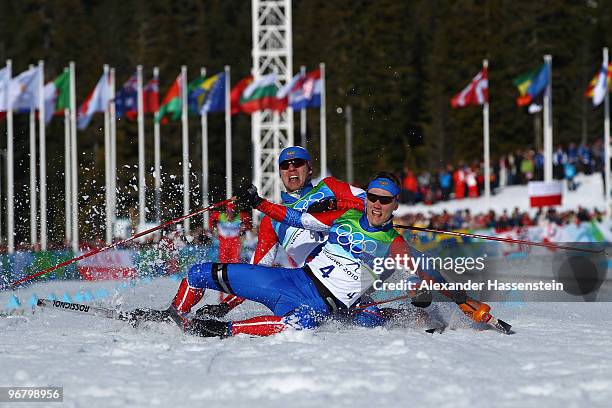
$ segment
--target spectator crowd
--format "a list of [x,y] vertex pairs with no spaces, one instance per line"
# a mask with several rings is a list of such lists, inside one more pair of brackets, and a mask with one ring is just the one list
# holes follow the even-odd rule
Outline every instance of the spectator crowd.
[[[397,174],[402,184],[401,202],[407,204],[423,203],[430,204],[451,199],[475,198],[481,196],[484,190],[484,163],[476,161],[469,164],[461,162],[455,165],[448,164],[434,172],[424,171],[417,174],[406,166],[403,172]],[[544,177],[544,155],[542,150],[525,149],[512,152],[491,161],[490,178],[492,193],[499,187],[521,184],[525,184],[531,181],[541,181]],[[567,179],[569,191],[575,190],[577,186],[574,180],[577,173],[591,174],[604,171],[604,145],[599,139],[591,145],[585,143],[578,145],[572,143],[565,147],[560,145],[553,151],[553,177],[558,180]]]

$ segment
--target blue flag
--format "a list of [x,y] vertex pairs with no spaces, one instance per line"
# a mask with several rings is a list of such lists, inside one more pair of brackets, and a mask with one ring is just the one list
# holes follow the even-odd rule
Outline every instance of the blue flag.
[[137,116],[137,75],[135,74],[128,79],[117,93],[115,99],[115,106],[117,119],[118,118],[126,117],[131,120],[135,120]]

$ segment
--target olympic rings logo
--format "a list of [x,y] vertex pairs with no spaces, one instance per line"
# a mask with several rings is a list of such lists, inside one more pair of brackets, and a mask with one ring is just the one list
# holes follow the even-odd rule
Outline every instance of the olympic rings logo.
[[324,192],[320,191],[305,197],[305,198],[307,198],[302,201],[298,201],[293,208],[299,211],[303,212],[307,210],[311,205],[312,204],[320,201],[324,199],[326,197],[325,196]]
[[366,238],[364,233],[358,231],[354,232],[352,226],[346,223],[338,225],[335,232],[338,238],[337,239],[338,243],[345,246],[348,245],[351,252],[356,254],[367,253],[374,253],[377,249],[378,245],[377,242]]

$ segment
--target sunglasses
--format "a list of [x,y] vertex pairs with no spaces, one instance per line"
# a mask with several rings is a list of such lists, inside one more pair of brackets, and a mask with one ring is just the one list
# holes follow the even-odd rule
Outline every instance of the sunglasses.
[[386,205],[392,203],[395,197],[391,196],[382,196],[378,195],[368,192],[367,195],[368,202],[375,203],[378,201],[383,205]]
[[302,167],[308,163],[303,159],[298,158],[294,159],[286,160],[282,162],[281,162],[279,166],[281,170],[288,170],[292,164],[295,169]]

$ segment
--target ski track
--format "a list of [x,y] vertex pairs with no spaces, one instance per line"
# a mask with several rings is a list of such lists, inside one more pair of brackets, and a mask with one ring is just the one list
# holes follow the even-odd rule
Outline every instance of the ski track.
[[[495,314],[513,325],[517,333],[508,336],[489,330],[477,330],[450,304],[436,305],[438,314],[451,324],[442,334],[426,335],[424,326],[393,324],[389,327],[372,329],[348,327],[332,322],[314,331],[293,331],[266,338],[237,337],[225,339],[189,337],[170,325],[152,324],[136,330],[126,323],[53,310],[38,311],[19,317],[0,317],[0,385],[27,386],[55,385],[64,387],[64,403],[48,404],[53,407],[177,407],[181,406],[232,407],[298,407],[323,406],[346,407],[396,406],[501,407],[587,407],[608,406],[612,394],[612,303],[526,303],[522,304],[492,304]],[[114,296],[92,303],[110,307],[121,303],[125,309],[140,306],[165,307],[174,293],[177,283],[164,277],[120,292],[113,289],[114,282],[50,282],[37,284],[20,291],[20,298],[65,290],[108,288]],[[244,318],[266,310],[253,303],[245,304],[227,318]],[[2,292],[0,302],[5,305],[10,293]],[[20,403],[20,407],[43,405]]]

